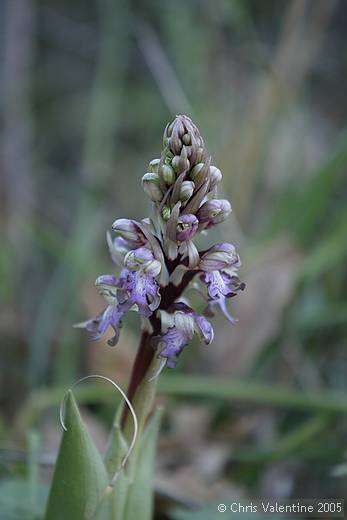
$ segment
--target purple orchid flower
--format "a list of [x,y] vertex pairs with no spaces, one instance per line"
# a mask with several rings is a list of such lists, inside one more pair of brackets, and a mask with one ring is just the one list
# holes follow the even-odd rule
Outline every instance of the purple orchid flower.
[[82,323],[76,325],[76,327],[81,328],[85,328],[89,333],[89,340],[94,341],[99,340],[106,332],[109,327],[112,327],[114,331],[114,336],[106,342],[111,346],[115,346],[119,339],[120,330],[121,326],[121,322],[124,312],[119,309],[118,305],[114,305],[110,304],[99,314],[94,318]]
[[228,311],[226,303],[226,298],[230,298],[234,296],[245,288],[245,284],[241,283],[237,275],[233,272],[229,272],[226,269],[218,271],[203,272],[200,276],[201,281],[206,284],[209,298],[209,309],[215,304],[219,305],[222,312],[230,322],[234,323],[236,321]]
[[211,323],[203,316],[194,311],[191,307],[182,302],[176,302],[170,310],[173,311],[173,325],[169,327],[165,333],[155,339],[161,349],[158,355],[163,358],[167,358],[167,366],[171,368],[175,367],[179,356],[183,349],[196,334],[207,344],[211,343],[214,336],[214,332]]
[[120,287],[117,292],[117,296],[119,303],[119,308],[125,312],[129,311],[133,306],[137,306],[140,316],[147,318],[159,307],[161,298],[159,293],[160,288],[158,283],[154,277],[143,271],[131,271],[127,269],[123,269],[120,278]]

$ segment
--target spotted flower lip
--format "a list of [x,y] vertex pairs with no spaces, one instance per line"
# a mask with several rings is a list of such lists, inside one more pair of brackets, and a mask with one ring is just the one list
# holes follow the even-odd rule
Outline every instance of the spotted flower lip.
[[174,326],[169,328],[165,334],[161,337],[157,344],[160,350],[159,355],[160,357],[167,358],[166,366],[169,368],[175,368],[177,363],[178,358],[183,349],[186,345],[188,343],[189,339],[186,334]]
[[137,308],[140,316],[147,318],[158,308],[161,300],[159,284],[154,277],[143,271],[131,271],[128,269],[123,269],[120,276],[120,287],[117,291],[117,296],[119,303],[119,309],[125,312],[129,311],[133,307]]
[[202,282],[206,284],[209,298],[209,309],[216,304],[219,306],[222,312],[227,318],[227,319],[233,323],[236,321],[229,313],[226,305],[226,298],[230,298],[237,295],[239,292],[244,290],[245,285],[234,272],[225,270],[205,272],[200,275]]
[[205,272],[201,274],[201,280],[207,285],[208,289],[208,294],[210,299],[214,300],[224,296],[230,298],[228,297],[236,296],[237,293],[244,290],[245,284],[241,282],[239,278],[235,273],[231,272],[231,273],[226,270],[217,271]]
[[198,228],[199,222],[196,216],[192,214],[184,214],[179,217],[177,221],[177,225],[176,238],[179,242],[181,242],[192,239],[196,232]]

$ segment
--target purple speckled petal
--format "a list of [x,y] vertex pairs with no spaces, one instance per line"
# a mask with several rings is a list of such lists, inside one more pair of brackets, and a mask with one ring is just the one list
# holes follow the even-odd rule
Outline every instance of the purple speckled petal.
[[93,319],[89,320],[82,325],[89,333],[89,339],[93,341],[100,339],[104,334],[110,325],[114,330],[115,334],[108,342],[109,346],[114,346],[118,343],[120,329],[121,325],[121,320],[124,313],[118,309],[117,305],[108,305],[104,310]]
[[200,277],[203,282],[207,285],[209,297],[213,300],[222,297],[226,297],[231,296],[232,290],[229,285],[230,277],[222,272],[218,271],[212,271],[210,272],[204,272]]
[[121,289],[116,293],[119,301],[119,308],[125,312],[129,310],[133,305],[137,305],[139,313],[142,317],[149,317],[153,312],[159,306],[160,302],[159,284],[151,275],[142,271],[131,271],[127,269],[123,269],[120,277],[121,281]]
[[161,336],[158,342],[159,346],[164,348],[162,348],[159,353],[159,356],[167,358],[167,366],[170,368],[174,368],[177,363],[177,359],[186,344],[187,344],[188,340],[187,336],[180,330],[175,327],[170,327],[165,334]]
[[226,298],[222,296],[218,299],[210,301],[205,313],[208,313],[208,315],[213,314],[212,310],[212,306],[213,306],[217,305],[220,309],[224,316],[233,324],[237,322],[237,319],[232,316],[229,311],[227,307],[227,302]]
[[225,316],[232,324],[236,321],[228,311],[226,303],[226,299],[234,296],[245,288],[245,284],[243,284],[235,273],[223,271],[217,271],[205,272],[201,274],[200,279],[207,285],[208,295],[210,300],[209,305],[207,310],[210,311],[213,305],[218,305]]
[[205,317],[198,314],[199,313],[194,313],[195,321],[200,332],[206,344],[210,344],[213,340],[214,336],[214,332],[211,324]]

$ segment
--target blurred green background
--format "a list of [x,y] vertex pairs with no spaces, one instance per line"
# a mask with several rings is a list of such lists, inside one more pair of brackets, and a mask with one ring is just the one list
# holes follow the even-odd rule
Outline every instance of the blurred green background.
[[[160,155],[163,128],[176,113],[191,115],[204,137],[214,162],[223,172],[222,194],[232,202],[233,217],[212,234],[211,241],[228,240],[236,244],[244,265],[239,272],[248,289],[229,305],[239,321],[233,328],[221,315],[214,319],[216,338],[211,347],[193,345],[185,350],[176,371],[167,371],[161,378],[159,399],[165,404],[166,412],[158,453],[156,509],[158,518],[191,518],[172,510],[230,497],[346,497],[347,369],[347,267],[347,132],[346,126],[347,3],[331,0],[176,0],[98,0],[94,2],[59,0],[1,0],[0,139],[1,143],[0,214],[0,326],[1,330],[0,503],[8,518],[25,518],[19,498],[27,495],[39,512],[45,490],[40,483],[49,483],[60,434],[58,404],[64,392],[77,378],[90,373],[106,374],[126,386],[137,343],[139,324],[136,317],[127,318],[118,347],[112,351],[104,342],[88,344],[85,334],[71,326],[103,308],[93,284],[97,275],[112,271],[104,234],[116,217],[141,218],[148,214],[150,205],[139,184],[150,160]],[[103,384],[84,385],[77,393],[85,418],[99,447],[103,449],[118,397]]]

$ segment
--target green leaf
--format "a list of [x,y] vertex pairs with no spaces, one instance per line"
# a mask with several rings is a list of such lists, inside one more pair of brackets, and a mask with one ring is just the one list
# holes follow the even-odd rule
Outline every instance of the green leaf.
[[47,508],[46,515],[46,520],[69,518],[77,520],[91,518],[94,513],[102,495],[108,485],[108,478],[105,466],[82,420],[71,391],[66,399],[65,424],[68,431],[64,431],[57,460]]
[[162,412],[162,409],[157,409],[154,415],[150,420],[141,437],[136,460],[136,469],[133,481],[129,488],[125,515],[123,520],[133,520],[139,518],[142,520],[151,520],[153,516],[153,482],[155,454],[156,447]]

